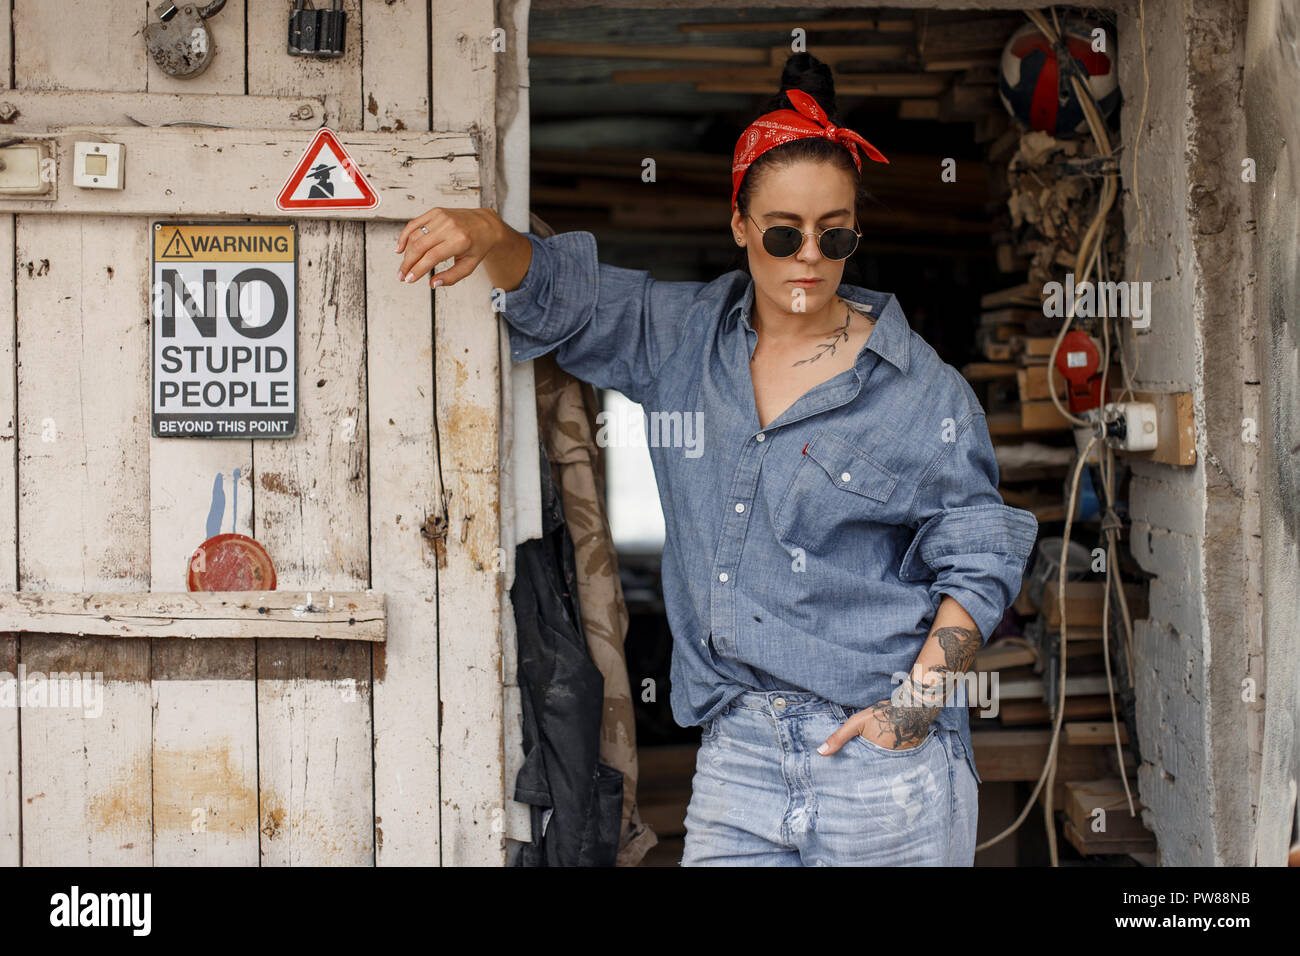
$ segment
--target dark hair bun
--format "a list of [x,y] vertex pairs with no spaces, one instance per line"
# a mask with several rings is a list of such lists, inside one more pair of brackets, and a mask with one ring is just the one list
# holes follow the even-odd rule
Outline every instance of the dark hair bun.
[[770,99],[761,112],[767,112],[780,109],[795,109],[784,91],[798,89],[812,96],[830,119],[838,125],[834,80],[830,67],[825,63],[807,52],[792,54],[787,60],[782,73],[780,91]]

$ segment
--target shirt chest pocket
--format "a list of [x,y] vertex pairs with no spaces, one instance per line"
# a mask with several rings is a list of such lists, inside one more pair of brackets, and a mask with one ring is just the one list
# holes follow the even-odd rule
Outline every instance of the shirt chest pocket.
[[900,476],[884,466],[865,450],[829,431],[821,431],[809,442],[781,500],[773,513],[773,525],[778,538],[787,545],[799,547],[810,553],[826,555],[842,547],[866,548],[872,525],[891,525],[901,522],[906,506],[899,490]]

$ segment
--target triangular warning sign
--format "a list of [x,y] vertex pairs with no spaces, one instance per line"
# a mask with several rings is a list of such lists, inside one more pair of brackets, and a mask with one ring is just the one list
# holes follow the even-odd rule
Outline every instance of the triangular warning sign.
[[181,233],[180,229],[175,229],[171,238],[159,258],[194,258],[193,253]]
[[281,210],[364,209],[377,207],[380,199],[335,134],[327,128],[320,128],[278,194],[276,205]]

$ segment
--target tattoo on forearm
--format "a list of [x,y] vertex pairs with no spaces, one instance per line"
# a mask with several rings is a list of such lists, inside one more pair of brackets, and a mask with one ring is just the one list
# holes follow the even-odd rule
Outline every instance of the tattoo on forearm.
[[867,708],[868,726],[874,726],[878,736],[892,739],[894,749],[924,741],[932,723],[947,702],[945,685],[950,674],[957,677],[969,670],[982,643],[978,630],[953,626],[939,628],[935,634],[944,654],[944,663],[927,668],[920,681],[909,675],[893,695]]
[[944,653],[945,659],[943,667],[932,668],[931,671],[940,671],[959,674],[969,670],[982,643],[981,636],[978,630],[954,626],[948,626],[939,629],[934,633]]

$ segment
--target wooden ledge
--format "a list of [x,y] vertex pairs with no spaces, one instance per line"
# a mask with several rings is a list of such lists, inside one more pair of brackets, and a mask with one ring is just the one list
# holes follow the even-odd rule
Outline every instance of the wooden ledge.
[[49,633],[93,637],[136,638],[283,638],[349,640],[384,643],[386,631],[384,595],[373,591],[259,591],[94,593],[21,591],[0,593],[0,632]]

